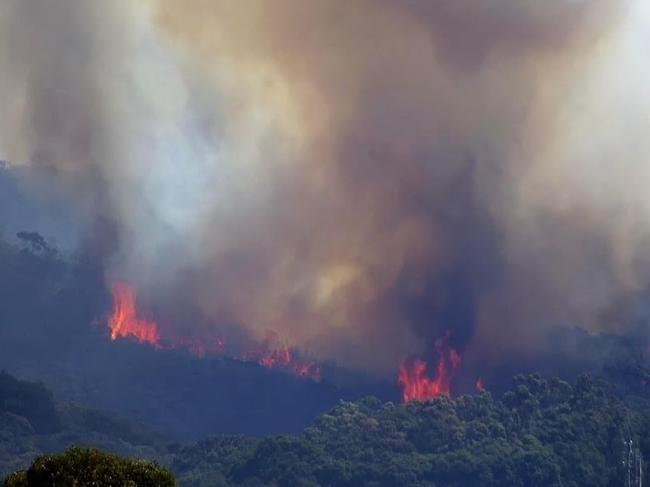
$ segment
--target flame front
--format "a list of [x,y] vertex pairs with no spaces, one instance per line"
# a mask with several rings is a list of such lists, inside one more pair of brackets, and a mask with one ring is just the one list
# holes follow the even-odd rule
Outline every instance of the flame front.
[[302,361],[293,354],[287,346],[281,345],[276,348],[270,348],[266,341],[262,350],[245,353],[242,359],[256,361],[260,365],[266,368],[286,370],[297,376],[310,379],[314,381],[321,381],[321,370],[319,365],[314,362],[308,361]]
[[137,317],[136,299],[134,291],[124,283],[117,282],[112,284],[113,306],[113,312],[109,319],[108,324],[111,331],[111,340],[115,341],[119,338],[131,337],[141,343],[146,343],[156,348],[161,348],[159,328],[155,322]]
[[398,382],[402,389],[402,402],[417,401],[425,401],[443,395],[449,397],[451,390],[451,380],[456,369],[460,366],[461,358],[457,351],[446,346],[448,336],[435,342],[438,355],[435,379],[427,376],[427,364],[419,359],[406,360],[401,363],[398,376]]
[[[134,290],[124,282],[117,281],[112,284],[113,308],[108,324],[112,341],[122,338],[131,338],[141,343],[150,345],[157,349],[184,349],[198,358],[203,358],[209,355],[225,354],[225,342],[217,337],[205,338],[166,337],[162,340],[158,324],[154,321],[139,317],[136,302],[136,296]],[[321,381],[321,368],[316,362],[304,360],[295,354],[285,345],[277,344],[277,337],[264,341],[257,350],[238,355],[240,360],[257,362],[260,366],[270,369],[276,369],[291,373],[299,377],[316,381]]]

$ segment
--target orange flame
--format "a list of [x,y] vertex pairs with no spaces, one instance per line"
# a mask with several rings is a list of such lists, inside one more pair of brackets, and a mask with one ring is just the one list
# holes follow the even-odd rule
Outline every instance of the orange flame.
[[476,381],[475,386],[476,390],[481,393],[486,391],[486,389],[482,378],[480,376]]
[[160,336],[157,324],[154,322],[142,319],[137,317],[136,304],[136,299],[134,291],[124,283],[117,282],[112,285],[113,305],[113,311],[108,323],[111,333],[111,340],[115,341],[119,338],[131,337],[141,343],[147,343],[156,348],[160,348]]
[[[209,354],[219,354],[224,353],[225,345],[223,341],[217,338],[207,339],[172,337],[167,337],[162,342],[158,325],[155,321],[146,320],[138,317],[135,292],[126,284],[122,282],[114,282],[112,286],[113,304],[113,310],[108,322],[111,340],[115,341],[120,338],[131,337],[139,342],[148,344],[156,348],[177,349],[182,348],[199,358],[203,358]],[[289,348],[283,345],[275,347],[270,346],[271,339],[267,339],[257,351],[245,353],[240,358],[245,361],[254,361],[266,368],[284,370],[290,372],[299,377],[317,381],[321,381],[321,368],[316,362],[304,361],[294,356]]]
[[272,349],[268,348],[268,341],[262,350],[249,352],[243,355],[243,359],[257,361],[258,364],[266,368],[273,369],[281,369],[292,373],[297,376],[310,379],[314,381],[321,381],[321,370],[319,365],[314,362],[302,361],[294,356],[289,348],[282,345],[277,348]]
[[267,351],[263,352],[259,360],[259,364],[267,368],[285,368],[290,366],[292,361],[292,357],[289,349],[285,347],[280,348],[275,350]]
[[449,397],[451,390],[451,380],[456,369],[460,366],[461,358],[457,351],[446,346],[448,335],[436,342],[436,347],[439,357],[437,365],[435,379],[427,376],[427,364],[420,359],[406,360],[401,363],[398,376],[398,382],[402,389],[402,396],[403,402],[416,401],[425,401],[443,395]]

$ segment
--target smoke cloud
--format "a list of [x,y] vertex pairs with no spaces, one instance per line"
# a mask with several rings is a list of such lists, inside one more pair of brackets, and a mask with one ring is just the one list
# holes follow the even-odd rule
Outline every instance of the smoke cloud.
[[271,332],[319,357],[348,366],[393,372],[403,355],[433,353],[433,342],[449,330],[451,344],[477,363],[534,349],[551,325],[580,325],[591,331],[625,332],[626,311],[647,294],[650,272],[645,250],[650,240],[649,156],[650,66],[645,60],[649,44],[650,9],[644,0],[344,1],[176,1],[5,0],[0,8],[0,98],[6,114],[0,121],[0,159],[54,167],[66,182],[68,204],[85,209],[89,242],[100,247],[109,278],[128,279],[176,333],[199,333],[200,327],[215,327],[262,339]]

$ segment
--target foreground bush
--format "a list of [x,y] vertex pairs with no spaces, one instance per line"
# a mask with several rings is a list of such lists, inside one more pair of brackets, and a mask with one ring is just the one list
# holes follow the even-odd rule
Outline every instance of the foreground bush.
[[4,483],[4,487],[44,487],[48,486],[79,487],[176,487],[176,481],[169,471],[154,464],[140,460],[123,459],[115,455],[106,454],[94,449],[84,449],[72,447],[63,454],[55,455],[46,455],[38,457],[28,470],[14,473],[7,478]]

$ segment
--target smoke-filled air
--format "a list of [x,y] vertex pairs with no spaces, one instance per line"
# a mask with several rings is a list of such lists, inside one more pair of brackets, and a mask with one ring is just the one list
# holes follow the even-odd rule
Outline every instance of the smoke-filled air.
[[100,260],[111,301],[100,319],[113,339],[130,336],[159,348],[184,346],[200,355],[233,347],[232,355],[283,364],[319,378],[318,363],[330,363],[400,381],[406,399],[449,393],[449,376],[462,364],[494,365],[504,358],[542,353],[549,331],[561,327],[580,327],[592,334],[624,335],[636,330],[650,287],[650,62],[650,4],[645,0],[276,0],[110,0],[3,0],[0,4],[0,157],[12,167],[47,168],[47,181],[24,178],[20,183],[46,206],[54,203],[74,211],[80,223],[73,235],[76,247]]

